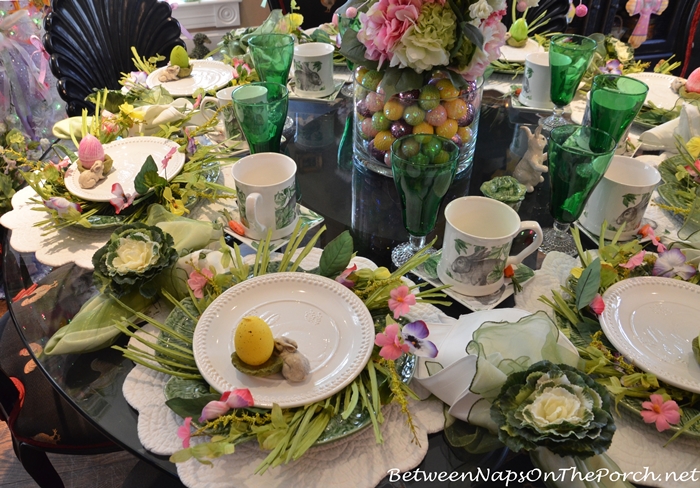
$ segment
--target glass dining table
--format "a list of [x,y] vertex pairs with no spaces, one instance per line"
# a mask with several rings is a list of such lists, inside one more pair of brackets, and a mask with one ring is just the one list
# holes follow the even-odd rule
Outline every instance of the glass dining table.
[[[298,191],[303,205],[324,216],[327,229],[316,246],[322,247],[341,232],[349,230],[353,238],[356,254],[390,268],[392,247],[407,239],[397,193],[392,179],[355,164],[347,148],[338,155],[347,117],[352,117],[352,100],[341,97],[333,103],[297,100],[290,101],[289,114],[295,125],[294,133],[287,142],[285,151],[297,164]],[[129,406],[122,392],[122,383],[134,365],[116,350],[109,348],[90,353],[49,356],[41,354],[36,359],[40,369],[66,399],[81,413],[109,437],[142,460],[177,478],[176,466],[165,457],[152,454],[141,445],[137,430],[138,412]],[[12,249],[6,236],[3,261],[5,288],[10,310],[24,342],[42,345],[75,315],[83,304],[96,293],[90,271],[73,264],[50,268],[38,263],[33,254],[20,253]],[[536,125],[537,115],[517,113],[500,93],[486,91],[482,107],[476,153],[472,167],[456,177],[442,205],[463,195],[480,195],[480,184],[494,177],[511,173],[526,148],[519,129],[520,124]],[[503,450],[477,455],[450,446],[442,433],[431,434],[428,454],[418,469],[431,472],[471,471],[478,467],[521,470],[528,469],[529,458]],[[545,228],[553,223],[548,211],[549,189],[546,181],[526,196],[519,211],[522,220],[536,220]],[[18,292],[31,286],[36,280],[40,283],[57,283],[42,298],[27,306],[11,300]],[[379,486],[431,486],[424,481],[392,481],[387,477]],[[454,318],[470,312],[464,306],[456,304],[441,309]],[[441,210],[437,226],[429,238],[436,236],[440,247],[445,225]],[[527,263],[530,267],[537,267],[538,256],[536,252]],[[513,297],[502,303],[499,307],[514,307]],[[471,486],[502,486],[498,484],[475,484]],[[122,338],[119,343],[124,345],[127,338]]]

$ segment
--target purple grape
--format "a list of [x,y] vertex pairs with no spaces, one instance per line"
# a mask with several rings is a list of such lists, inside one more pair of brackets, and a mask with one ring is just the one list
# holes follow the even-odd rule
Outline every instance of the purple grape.
[[455,134],[452,138],[451,140],[458,146],[461,147],[463,143],[461,137],[457,134]]
[[412,133],[412,128],[409,124],[402,120],[394,121],[391,125],[390,129],[393,136],[398,139],[399,138]]

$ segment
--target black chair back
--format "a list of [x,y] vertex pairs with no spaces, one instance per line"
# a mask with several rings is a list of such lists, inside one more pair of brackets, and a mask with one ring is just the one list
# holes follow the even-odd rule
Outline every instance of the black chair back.
[[84,107],[94,112],[94,105],[84,100],[93,90],[102,88],[119,89],[122,75],[136,69],[132,60],[133,54],[130,47],[135,47],[139,55],[146,58],[160,54],[168,58],[171,50],[177,45],[185,46],[180,38],[181,30],[179,22],[171,16],[172,10],[168,3],[156,0],[52,0],[51,11],[45,19],[44,47],[51,56],[50,67],[57,80],[58,93],[67,103],[66,109],[69,116],[80,115]]

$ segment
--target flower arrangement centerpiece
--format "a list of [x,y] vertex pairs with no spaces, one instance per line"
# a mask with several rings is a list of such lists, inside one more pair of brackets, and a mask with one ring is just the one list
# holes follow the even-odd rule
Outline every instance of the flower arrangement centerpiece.
[[507,30],[501,20],[507,8],[505,0],[373,0],[347,7],[343,15],[357,19],[342,35],[341,53],[351,62],[358,66],[355,73],[355,156],[370,169],[391,175],[389,149],[395,139],[407,134],[434,134],[454,140],[460,148],[459,172],[471,166],[475,146],[484,73],[490,62],[498,58]]

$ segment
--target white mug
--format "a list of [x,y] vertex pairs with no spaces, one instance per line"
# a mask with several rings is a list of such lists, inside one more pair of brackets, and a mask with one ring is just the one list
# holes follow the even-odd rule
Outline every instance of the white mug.
[[295,93],[304,97],[313,97],[315,98],[327,96],[335,91],[335,86],[333,78],[333,57],[334,47],[330,44],[319,42],[312,42],[294,46],[294,57],[293,64],[295,83],[294,89]]
[[225,135],[227,139],[240,135],[240,130],[235,119],[235,115],[232,104],[232,94],[239,87],[235,86],[236,87],[228,87],[216,92],[216,97],[207,96],[202,99],[200,106],[200,110],[203,112],[209,110],[205,107],[210,104],[213,104],[219,108],[222,108],[220,114],[224,123]]
[[608,221],[604,237],[611,240],[623,223],[625,227],[620,235],[620,239],[627,240],[633,237],[641,225],[642,218],[647,208],[654,190],[661,180],[660,174],[655,167],[634,158],[623,156],[614,156],[600,183],[594,189],[579,220],[580,224],[586,229],[595,235],[599,235],[604,221]]
[[[504,277],[503,272],[507,265],[520,263],[523,259],[537,250],[542,243],[542,230],[536,221],[521,221],[516,211],[504,203],[485,197],[469,196],[456,199],[449,203],[445,209],[446,225],[441,258],[437,270],[439,278],[443,283],[452,285],[452,289],[462,294],[470,296],[483,296],[497,292],[503,285]],[[536,234],[534,241],[516,256],[509,256],[513,238],[524,230],[533,230]]]
[[258,240],[266,238],[268,230],[272,228],[272,239],[279,239],[291,234],[295,227],[298,219],[296,200],[296,163],[290,157],[277,153],[257,153],[240,159],[232,168],[238,199],[240,218],[247,237]]
[[519,96],[519,100],[522,104],[530,107],[549,108],[553,107],[550,96],[551,74],[548,53],[543,52],[541,53],[533,53],[526,56],[523,77],[522,90]]

